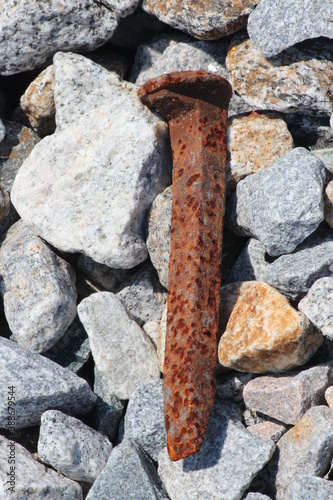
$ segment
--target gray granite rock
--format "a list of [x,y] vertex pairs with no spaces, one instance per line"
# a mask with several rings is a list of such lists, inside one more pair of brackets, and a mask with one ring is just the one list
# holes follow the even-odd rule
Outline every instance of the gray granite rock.
[[196,38],[209,40],[221,38],[224,36],[237,31],[246,25],[247,17],[258,3],[259,0],[245,0],[241,2],[234,2],[230,0],[211,2],[194,2],[190,0],[184,0],[180,2],[176,0],[144,0],[142,6],[145,11],[156,16],[160,20],[174,28],[182,30],[188,33]]
[[270,421],[263,421],[265,422],[260,422],[256,424],[251,425],[247,427],[248,431],[252,433],[253,435],[270,439],[276,444],[283,435],[284,435],[288,428],[284,425],[278,424],[274,422]]
[[245,498],[245,500],[271,500],[269,496],[260,493],[254,492],[255,493],[251,492]]
[[2,11],[3,19],[0,41],[0,74],[9,75],[32,69],[41,65],[49,59],[53,54],[59,50],[89,51],[101,46],[111,37],[117,26],[117,16],[109,9],[93,0],[82,0],[77,3],[48,2],[47,0],[9,0],[4,6]]
[[77,295],[75,285],[75,274],[69,264],[59,257],[37,236],[21,221],[18,221],[8,232],[0,251],[0,292],[4,299],[4,309],[9,326],[19,343],[32,350],[39,352],[44,352],[53,346],[63,335],[76,316],[76,303]]
[[[82,490],[79,484],[66,478],[41,464],[21,445],[0,435],[0,497],[3,499],[11,498],[17,500],[35,499],[38,500],[49,498],[53,500],[83,500],[83,495]],[[14,460],[14,462],[9,461]]]
[[252,41],[266,57],[270,57],[295,44],[307,39],[322,37],[333,38],[332,11],[332,5],[330,0],[286,0],[279,2],[272,0],[261,0],[255,10],[250,14],[248,22],[248,32]]
[[304,47],[299,46],[290,48],[280,54],[268,59],[264,57],[260,51],[256,49],[252,42],[242,35],[237,35],[231,43],[225,64],[230,72],[235,91],[249,104],[257,109],[263,109],[288,113],[301,113],[322,116],[330,116],[332,112],[332,103],[329,98],[327,90],[331,84],[331,74],[333,66],[333,40],[313,40],[310,46]]
[[165,500],[169,499],[157,474],[153,463],[139,445],[128,440],[124,440],[121,444],[113,449],[108,462],[106,466],[88,493],[87,500],[108,500],[112,499],[123,500]]
[[55,410],[48,410],[41,416],[41,424],[38,445],[38,455],[41,460],[69,478],[78,481],[93,483],[97,478],[106,464],[112,449],[112,445],[108,439],[102,434],[92,429],[77,419]]
[[[170,183],[169,174],[170,161],[167,144],[166,125],[139,102],[135,95],[118,85],[107,84],[115,91],[101,97],[100,80],[92,77],[90,89],[85,87],[93,73],[80,74],[79,68],[97,67],[99,72],[110,73],[79,55],[79,63],[71,65],[73,55],[69,55],[64,69],[68,78],[80,90],[73,94],[72,87],[65,87],[66,98],[63,103],[60,131],[42,140],[22,166],[13,186],[12,195],[13,204],[24,220],[43,238],[57,248],[70,252],[81,252],[98,262],[112,267],[129,268],[133,267],[146,259],[147,253],[143,231],[147,210],[155,197]],[[72,120],[69,133],[68,112]],[[65,113],[67,100],[70,104]],[[70,79],[72,72],[76,77]],[[77,113],[72,113],[73,106]],[[59,108],[56,100],[57,114]],[[56,83],[57,74],[55,63]]]
[[166,434],[164,420],[163,403],[162,380],[155,381],[146,383],[141,385],[135,390],[130,399],[125,416],[125,432],[124,436],[129,439],[138,443],[153,460],[157,461],[159,452],[166,446]]
[[57,409],[73,415],[86,413],[93,409],[96,398],[86,381],[80,378],[69,370],[58,365],[40,355],[29,350],[11,341],[0,337],[0,353],[1,357],[0,374],[2,382],[0,389],[0,428],[8,428],[8,387],[14,387],[15,399],[15,427],[18,429],[39,424],[42,413],[49,409]]
[[166,488],[171,500],[196,500],[216,498],[231,499],[240,499],[254,477],[270,459],[275,449],[274,443],[270,440],[253,436],[244,428],[240,421],[239,408],[231,402],[225,403],[215,400],[207,432],[201,447],[199,451],[188,458],[173,462],[169,458],[166,448],[160,452],[158,463],[158,472]]
[[264,246],[257,240],[251,239],[240,255],[227,278],[226,282],[231,283],[231,282],[252,280],[264,281],[278,290],[288,298],[292,300],[299,300],[307,293],[315,281],[322,277],[333,275],[333,236],[332,232],[324,230],[318,230],[297,247],[293,253],[280,256],[271,262],[266,258]]
[[122,302],[131,316],[141,326],[148,321],[160,321],[163,309],[167,299],[167,294],[163,287],[162,288],[152,268],[147,266],[147,267],[133,275],[131,279],[123,283],[121,290],[116,295]]
[[119,424],[123,414],[125,407],[125,402],[121,400],[115,396],[111,396],[105,401],[100,397],[98,395],[94,411],[94,416],[97,430],[109,437],[112,441],[116,437],[118,430]]
[[325,164],[325,168],[330,172],[333,173],[333,148],[327,148],[325,149],[316,149],[312,150],[312,153],[319,157],[323,162]]
[[277,500],[282,500],[286,499],[286,490],[290,483],[302,476],[306,475],[322,477],[329,468],[333,454],[333,411],[329,408],[325,406],[318,406],[309,409],[302,419],[281,438],[277,445],[279,452],[278,468],[276,477],[277,493]]
[[2,142],[5,137],[6,133],[6,129],[4,124],[2,120],[0,120],[0,143]]
[[326,222],[328,223],[331,228],[333,228],[333,179],[326,187],[324,194],[324,214]]
[[78,373],[87,362],[91,353],[88,336],[81,323],[77,317],[76,317],[73,322],[68,328],[64,334],[52,348],[42,354],[43,355],[61,366],[70,370],[75,373]]
[[113,12],[115,12],[118,16],[123,17],[125,17],[131,14],[135,11],[139,4],[139,0],[100,0],[100,4],[104,5]]
[[323,194],[326,172],[323,162],[310,153],[304,148],[295,148],[285,156],[274,162],[270,167],[247,177],[238,183],[236,190],[236,212],[235,216],[238,226],[248,235],[253,236],[261,241],[270,255],[275,256],[291,252],[317,228],[324,218]]
[[111,268],[103,264],[99,264],[89,257],[85,255],[81,254],[78,258],[77,263],[78,268],[86,275],[91,282],[104,289],[108,291],[116,292],[121,284],[123,282],[129,278],[133,274],[133,270],[127,270]]
[[245,386],[248,382],[254,378],[254,374],[250,373],[244,373],[236,372],[236,374],[227,375],[217,378],[216,389],[216,395],[219,399],[224,400],[229,399],[237,403],[243,401],[243,390]]
[[310,320],[323,334],[331,340],[333,340],[333,313],[332,309],[333,299],[333,277],[325,277],[318,280],[313,284],[308,293],[298,304],[298,309],[306,315]]
[[292,482],[288,487],[285,493],[285,500],[317,500],[322,499],[329,500],[333,499],[333,482],[329,480],[313,476],[307,475],[303,475],[305,476],[300,476]]
[[136,387],[142,383],[159,378],[160,374],[156,352],[150,340],[133,319],[132,321],[120,299],[110,292],[101,292],[92,295],[81,302],[78,307],[78,315],[88,334],[92,353],[95,363],[95,392],[106,402],[111,395],[115,395],[120,399],[129,399]]
[[9,195],[5,188],[4,187],[0,185],[0,221],[1,221],[7,217],[10,211],[10,200]]

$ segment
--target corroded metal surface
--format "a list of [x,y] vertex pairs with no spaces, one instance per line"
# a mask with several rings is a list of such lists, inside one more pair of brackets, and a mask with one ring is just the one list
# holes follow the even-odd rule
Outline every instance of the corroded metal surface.
[[227,109],[231,94],[231,88],[228,82],[221,77],[200,71],[189,71],[164,75],[149,81],[139,89],[139,96],[143,103],[160,113],[168,120],[173,157],[173,192],[171,230],[171,250],[169,272],[167,330],[163,385],[165,422],[167,433],[167,445],[170,458],[176,460],[190,455],[199,449],[206,431],[215,393],[215,372],[217,360],[217,344],[220,274],[219,269],[222,245],[222,225],[225,200],[226,130]]

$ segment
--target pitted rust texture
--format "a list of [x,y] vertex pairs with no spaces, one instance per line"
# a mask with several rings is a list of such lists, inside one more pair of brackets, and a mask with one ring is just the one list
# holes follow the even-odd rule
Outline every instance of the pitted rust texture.
[[171,250],[169,268],[168,311],[163,385],[165,422],[167,433],[167,445],[170,458],[176,460],[190,455],[199,449],[206,431],[215,393],[215,372],[217,360],[217,343],[220,277],[219,269],[222,246],[222,227],[225,197],[226,133],[227,109],[231,94],[231,88],[228,82],[221,77],[200,71],[167,74],[149,81],[139,89],[139,96],[144,104],[162,114],[168,119],[173,157],[173,195],[171,218]]

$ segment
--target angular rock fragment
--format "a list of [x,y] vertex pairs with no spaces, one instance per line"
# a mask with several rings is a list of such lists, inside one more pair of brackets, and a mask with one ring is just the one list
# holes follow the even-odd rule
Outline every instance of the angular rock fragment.
[[38,456],[45,463],[50,465],[58,471],[73,480],[93,483],[97,478],[106,464],[112,449],[112,445],[106,437],[100,433],[92,429],[77,419],[55,410],[49,410],[44,413],[41,418],[41,424],[38,445]]
[[271,500],[269,496],[260,493],[254,492],[255,493],[251,492],[245,498],[245,500]]
[[255,376],[250,373],[237,373],[230,375],[226,375],[226,377],[217,378],[216,387],[216,397],[222,400],[230,399],[235,402],[239,402],[243,401],[243,390],[247,382],[249,382]]
[[88,493],[87,500],[96,500],[125,499],[134,500],[134,499],[165,500],[169,499],[157,474],[153,463],[142,449],[136,444],[126,439],[120,445],[113,449],[108,462],[106,466]]
[[325,392],[325,398],[327,403],[329,407],[333,410],[333,386],[331,386],[327,388]]
[[333,148],[328,148],[324,149],[314,149],[310,151],[317,156],[322,160],[325,165],[325,167],[329,172],[333,173]]
[[76,303],[77,295],[75,285],[75,274],[69,264],[59,257],[20,220],[8,232],[0,251],[0,291],[4,299],[4,307],[7,320],[12,331],[19,343],[32,350],[39,352],[44,352],[53,346],[63,335],[76,316]]
[[6,218],[10,211],[10,200],[8,192],[0,185],[0,221],[2,221]]
[[276,256],[291,252],[317,228],[324,218],[323,192],[326,173],[323,162],[310,153],[304,148],[295,148],[285,156],[279,159],[268,168],[246,178],[238,184],[235,196],[235,218],[239,227],[248,235],[254,236],[263,243],[269,255]]
[[299,314],[279,292],[265,283],[251,281],[236,283],[224,286],[221,290],[220,325],[222,336],[219,343],[218,352],[219,362],[224,366],[244,372],[260,373],[285,371],[303,364],[313,355],[323,342],[322,335],[313,328],[310,322],[303,314]]
[[325,190],[324,197],[324,214],[326,222],[333,228],[333,181],[331,181],[327,186]]
[[329,499],[333,498],[333,485],[332,481],[313,476],[307,475],[303,475],[305,476],[300,476],[291,483],[288,487],[285,494],[285,500],[304,500],[305,498],[308,500]]
[[63,368],[42,356],[6,339],[0,337],[0,378],[2,382],[0,389],[0,428],[8,428],[8,388],[12,386],[15,397],[15,427],[18,429],[40,424],[41,415],[48,409],[56,409],[74,415],[86,413],[92,410],[96,400],[96,396],[91,390],[87,382],[67,369]]
[[323,335],[333,341],[333,312],[332,308],[333,300],[333,277],[325,277],[318,280],[313,284],[308,293],[298,304],[298,308],[304,315],[308,317],[313,324],[321,331]]
[[115,12],[118,16],[123,17],[125,17],[133,13],[137,7],[139,3],[139,0],[101,0],[100,3],[104,5],[113,12]]
[[245,0],[241,2],[234,2],[230,0],[211,2],[206,0],[199,2],[192,0],[184,0],[180,1],[174,0],[144,0],[142,7],[145,11],[156,16],[160,20],[174,28],[179,29],[188,33],[196,38],[208,40],[214,40],[235,32],[246,25],[246,21],[248,16],[258,3],[259,0]]
[[262,52],[265,57],[270,57],[295,44],[307,39],[311,39],[321,37],[333,38],[332,11],[332,4],[330,0],[286,0],[279,2],[272,0],[261,0],[256,8],[250,15],[248,22],[248,33],[254,45]]
[[117,16],[112,11],[101,4],[91,0],[81,0],[75,3],[51,2],[44,0],[10,0],[3,6],[0,39],[0,75],[9,75],[32,69],[41,65],[49,59],[56,52],[63,49],[67,51],[71,50],[86,51],[92,50],[102,45],[110,38],[117,27]]
[[246,406],[252,410],[258,411],[288,425],[293,425],[297,423],[309,408],[319,405],[323,403],[325,390],[333,383],[333,367],[331,361],[300,371],[290,372],[289,374],[258,377],[250,381],[244,388],[243,395]]
[[117,434],[118,430],[119,423],[124,411],[125,405],[125,401],[122,401],[115,396],[110,396],[107,401],[103,401],[102,397],[97,397],[97,399],[94,411],[94,416],[97,430],[103,434],[108,436],[111,440],[115,438]]
[[[43,498],[51,498],[55,500],[83,500],[83,495],[82,490],[79,484],[58,474],[54,471],[46,467],[39,462],[21,445],[0,435],[0,493],[3,498],[11,498],[17,500],[32,498],[40,499]],[[8,462],[10,455],[14,461],[12,465]],[[14,470],[14,474],[10,475]]]
[[[104,95],[100,85],[106,86],[104,75],[110,73],[85,58],[57,54],[54,65],[57,85],[57,60],[64,61],[63,67],[68,81],[64,87],[63,108],[56,101],[57,115],[57,125],[61,130],[41,141],[23,165],[15,182],[12,193],[13,204],[28,225],[33,226],[37,233],[55,247],[68,252],[80,252],[103,264],[124,269],[133,267],[146,259],[147,253],[143,231],[147,210],[153,200],[169,183],[169,159],[165,124],[142,106],[133,94],[118,84],[114,85],[108,79],[109,93]],[[88,75],[93,79],[87,83],[84,77],[80,80],[80,70],[87,68],[92,70]],[[68,94],[69,87],[68,82],[73,82],[79,90],[75,93]]]
[[129,270],[118,269],[112,268],[103,264],[99,264],[89,257],[81,254],[78,258],[77,263],[78,268],[95,284],[107,290],[107,291],[116,292],[118,290],[121,283],[126,280],[130,277],[133,271]]
[[157,461],[159,452],[166,446],[166,433],[164,421],[163,403],[162,382],[160,379],[152,382],[148,382],[139,386],[134,392],[131,397],[128,405],[125,417],[125,432],[124,437],[137,442],[142,448],[153,460]]
[[295,481],[302,476],[306,475],[322,477],[329,468],[333,454],[333,411],[325,406],[318,406],[309,409],[302,419],[281,438],[277,445],[279,452],[278,468],[276,477],[277,491],[277,500],[281,500],[286,499],[286,490],[291,482]]
[[285,155],[292,150],[294,146],[292,137],[285,122],[276,114],[268,114],[253,112],[247,116],[229,118],[227,133],[227,146],[228,154],[226,183],[229,190],[235,187],[236,184],[245,177],[268,167],[277,160]]
[[93,357],[95,362],[95,391],[105,402],[112,394],[120,399],[129,399],[136,387],[145,382],[159,378],[160,374],[156,352],[150,340],[133,319],[130,318],[120,299],[110,292],[101,292],[92,295],[81,302],[78,307],[78,315],[88,334]]
[[265,109],[290,113],[294,112],[307,114],[324,115],[331,115],[332,109],[327,90],[331,84],[331,75],[333,68],[333,41],[312,41],[310,47],[293,47],[270,59],[266,59],[253,45],[251,41],[242,37],[235,37],[231,44],[226,60],[226,66],[230,72],[234,88],[246,102],[257,109]]
[[247,427],[248,431],[252,433],[253,435],[270,439],[276,444],[279,440],[287,430],[285,426],[270,421],[266,421],[256,424]]

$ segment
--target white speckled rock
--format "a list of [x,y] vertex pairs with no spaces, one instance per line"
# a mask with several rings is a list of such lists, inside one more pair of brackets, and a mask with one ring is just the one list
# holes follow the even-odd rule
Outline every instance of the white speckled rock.
[[316,500],[323,499],[328,500],[333,499],[333,483],[331,480],[323,479],[318,477],[307,475],[303,475],[305,476],[300,476],[290,483],[286,491],[285,496],[285,500]]
[[324,213],[326,222],[333,228],[333,181],[331,181],[327,186],[325,190],[324,197]]
[[234,199],[237,224],[246,234],[253,236],[261,241],[270,255],[275,256],[290,253],[317,228],[324,218],[323,194],[326,172],[323,162],[304,148],[295,148],[285,156],[277,160],[268,168],[246,178],[238,183]]
[[1,119],[0,122],[0,141],[1,143],[4,138],[6,134],[6,131],[4,123],[3,123]]
[[[113,267],[130,268],[147,259],[147,251],[142,230],[148,207],[159,192],[170,183],[169,174],[170,161],[166,141],[166,126],[141,104],[133,94],[115,84],[113,101],[110,94],[101,98],[98,78],[91,91],[83,90],[85,85],[75,77],[76,84],[80,91],[65,98],[73,101],[67,110],[69,115],[77,103],[76,121],[70,125],[64,110],[61,120],[63,130],[43,139],[25,162],[15,180],[12,192],[12,202],[23,219],[43,238],[57,248],[69,252],[81,252],[98,262]],[[79,94],[82,100],[82,107],[78,104]],[[109,72],[95,64],[102,72]],[[95,65],[89,60],[88,67]],[[57,73],[55,64],[56,83]]]
[[261,0],[256,8],[250,15],[248,22],[248,32],[252,41],[266,57],[270,57],[295,44],[304,40],[322,37],[333,38],[332,9],[332,5],[331,0],[281,0],[277,2],[274,0]]
[[99,3],[104,5],[119,16],[121,17],[125,17],[131,14],[135,11],[138,6],[139,2],[139,0],[100,0],[100,2]]
[[308,293],[298,304],[298,309],[309,318],[312,323],[321,331],[323,335],[327,337],[331,340],[333,340],[333,310],[332,306],[333,302],[333,277],[325,277],[318,280],[313,284]]
[[258,411],[281,422],[291,425],[295,425],[309,408],[323,403],[325,390],[333,383],[333,374],[332,363],[324,363],[313,367],[302,370],[295,371],[282,375],[271,375],[262,377],[258,377],[248,382],[245,387],[243,393],[244,400],[247,407],[254,411]]
[[0,291],[4,299],[4,307],[7,320],[12,331],[19,343],[32,350],[39,352],[44,352],[53,346],[63,335],[76,316],[76,303],[77,295],[75,285],[75,273],[69,264],[59,257],[37,236],[20,220],[8,232],[5,240],[0,249]]
[[328,40],[322,41],[312,41],[311,46],[306,48],[296,47],[289,48],[284,52],[270,59],[266,59],[253,45],[251,41],[237,36],[232,42],[226,60],[226,65],[231,74],[232,81],[235,89],[247,103],[259,109],[273,110],[288,113],[294,112],[307,114],[332,115],[332,104],[329,99],[327,90],[331,84],[331,75],[333,68],[333,41]]
[[8,387],[14,386],[15,398],[15,427],[18,429],[40,424],[41,414],[50,409],[57,409],[72,415],[76,415],[86,413],[92,410],[96,400],[96,396],[91,390],[87,382],[69,370],[58,365],[42,356],[6,339],[0,337],[0,378],[3,382],[0,386],[0,428],[8,428]]
[[274,452],[275,446],[271,440],[254,436],[245,429],[241,423],[238,407],[232,403],[225,403],[215,400],[206,435],[199,451],[188,458],[172,462],[169,457],[166,448],[161,451],[158,460],[158,472],[166,488],[171,500],[232,499],[240,499],[252,480],[268,461]]
[[[24,447],[19,444],[0,436],[0,497],[3,499],[11,498],[17,500],[34,499],[39,500],[47,498],[54,500],[83,500],[83,495],[82,490],[79,484],[60,475],[51,469],[47,468],[35,459]],[[8,461],[11,453],[15,458],[14,465],[10,465]],[[8,475],[14,471],[12,478]]]
[[120,399],[129,399],[135,388],[144,382],[160,378],[157,356],[153,345],[150,340],[133,319],[132,321],[120,299],[110,292],[100,292],[92,295],[81,302],[78,307],[79,317],[88,334],[93,357],[95,362],[95,392],[107,402],[107,396],[115,395]]
[[155,466],[146,453],[142,450],[138,444],[125,439],[121,444],[113,449],[108,462],[106,466],[88,493],[87,500],[109,500],[113,499],[122,500],[168,500],[164,487],[156,472]]
[[55,410],[49,410],[42,415],[40,431],[38,443],[38,456],[45,463],[50,465],[58,471],[73,480],[93,483],[101,472],[107,462],[112,449],[112,445],[108,439],[102,434],[92,429],[77,419]]
[[161,319],[158,331],[157,342],[157,354],[159,362],[160,371],[163,373],[164,362],[165,356],[165,349],[166,335],[167,313],[167,304],[164,308]]
[[49,59],[58,50],[72,50],[87,51],[92,50],[102,45],[110,38],[117,27],[117,17],[111,10],[93,0],[69,1],[65,2],[59,1],[50,2],[46,0],[8,0],[3,4],[0,37],[0,74],[8,75],[32,69],[39,66]]
[[255,493],[250,492],[245,498],[245,500],[271,500],[269,496],[260,493],[254,492]]
[[229,0],[218,0],[213,2],[207,1],[181,0],[144,0],[142,6],[145,11],[156,16],[165,23],[177,29],[183,30],[196,38],[209,40],[216,39],[237,31],[241,28],[246,25],[247,17],[257,4],[259,0],[244,0],[241,2]]

